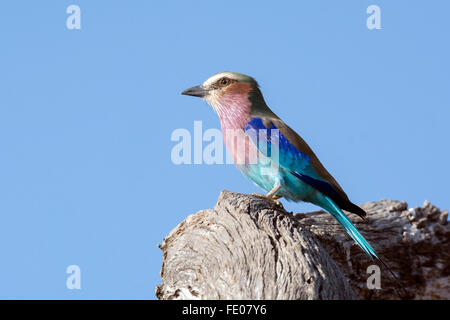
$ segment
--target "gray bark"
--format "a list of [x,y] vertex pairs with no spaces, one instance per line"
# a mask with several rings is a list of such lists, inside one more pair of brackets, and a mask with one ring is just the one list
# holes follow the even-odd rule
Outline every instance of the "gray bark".
[[[364,221],[354,216],[352,220],[360,231],[373,246],[375,250],[397,276],[399,281],[395,280],[381,264],[372,262],[346,234],[330,215],[323,211],[295,215],[304,226],[309,226],[309,230],[314,233],[339,266],[349,280],[359,299],[398,299],[400,294],[402,299],[450,299],[450,225],[447,221],[448,217],[448,211],[438,209],[427,201],[420,207],[408,209],[407,203],[400,201],[382,200],[377,202],[371,202],[361,205],[368,213],[368,219]],[[367,267],[372,264],[378,264],[381,269],[381,290],[369,290],[366,284],[367,276]],[[402,290],[396,290],[398,281],[407,294],[402,294]]]
[[164,258],[161,274],[163,284],[157,288],[157,296],[161,299],[353,299],[355,296],[343,274],[312,233],[302,227],[292,215],[285,212],[282,208],[257,197],[223,191],[214,210],[204,210],[190,216],[173,230],[164,240],[161,246]]
[[[393,279],[381,268],[382,289],[378,290],[367,290],[367,267],[373,263],[353,242],[337,224],[329,214],[320,211],[307,214],[293,214],[269,201],[253,196],[223,191],[214,209],[201,211],[189,216],[166,237],[160,246],[163,252],[163,262],[161,272],[162,283],[155,288],[158,299],[389,299],[396,298]],[[402,284],[412,294],[402,298],[449,298],[449,250],[449,230],[446,211],[441,211],[427,203],[423,207],[408,211],[406,203],[386,200],[362,205],[370,214],[366,221],[351,217],[361,232],[373,245],[375,249],[398,275]]]

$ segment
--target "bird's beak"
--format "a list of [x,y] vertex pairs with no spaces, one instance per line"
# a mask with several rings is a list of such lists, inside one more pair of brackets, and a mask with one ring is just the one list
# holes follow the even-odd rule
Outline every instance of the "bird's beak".
[[188,95],[198,97],[204,97],[208,94],[208,90],[204,88],[201,86],[197,86],[190,88],[183,91],[182,94],[183,95]]

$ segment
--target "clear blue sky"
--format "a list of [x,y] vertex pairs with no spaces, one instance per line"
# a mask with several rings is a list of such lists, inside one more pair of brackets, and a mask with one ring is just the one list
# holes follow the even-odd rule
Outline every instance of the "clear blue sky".
[[[203,120],[204,129],[220,127],[216,115],[202,100],[179,95],[182,90],[202,82],[214,73],[226,70],[252,75],[258,80],[268,103],[276,113],[301,134],[356,203],[386,198],[405,200],[412,206],[421,205],[426,198],[439,207],[450,209],[449,182],[450,50],[448,14],[450,10],[449,1],[278,1],[164,1],[53,1],[9,1],[2,3],[0,17],[0,253],[0,298],[154,298],[154,288],[160,280],[161,253],[157,246],[166,234],[189,214],[214,205],[222,189],[248,193],[260,191],[232,165],[174,165],[171,161],[171,134],[177,127],[192,130],[194,120]],[[365,9],[373,3],[381,7],[381,30],[367,30]],[[73,264],[81,267],[81,290],[67,290],[65,268]],[[67,30],[66,9],[72,3],[81,7],[81,30]],[[300,212],[314,208],[303,204],[288,204],[288,209]]]

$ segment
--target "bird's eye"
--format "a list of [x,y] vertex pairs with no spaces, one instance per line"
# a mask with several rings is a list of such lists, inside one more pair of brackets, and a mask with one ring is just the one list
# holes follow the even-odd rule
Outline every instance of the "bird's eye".
[[227,78],[223,78],[220,80],[220,84],[223,86],[228,85],[230,82],[231,81]]

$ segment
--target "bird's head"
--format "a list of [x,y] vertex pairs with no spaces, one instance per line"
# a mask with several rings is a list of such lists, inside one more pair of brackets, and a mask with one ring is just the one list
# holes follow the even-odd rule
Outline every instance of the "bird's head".
[[212,76],[201,85],[190,88],[182,92],[183,95],[187,95],[204,98],[206,102],[212,106],[220,116],[225,113],[235,113],[239,110],[250,113],[252,108],[252,97],[262,97],[258,87],[258,83],[251,77],[243,74],[232,72],[221,72]]

